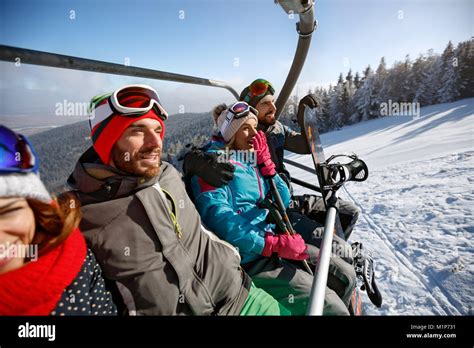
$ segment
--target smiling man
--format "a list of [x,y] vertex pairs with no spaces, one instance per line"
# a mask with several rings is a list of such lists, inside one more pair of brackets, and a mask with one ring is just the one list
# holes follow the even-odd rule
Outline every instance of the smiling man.
[[162,148],[161,135],[163,131],[162,123],[158,120],[153,118],[145,118],[132,123],[124,132],[113,148],[110,164],[112,167],[117,168],[132,174],[146,178],[150,178],[154,177],[158,174],[160,167],[160,159]]
[[112,94],[95,97],[92,102],[91,135],[93,146],[82,155],[68,181],[82,204],[82,214],[81,229],[108,279],[114,281],[129,314],[150,315],[242,315],[250,314],[269,315],[289,314],[273,297],[254,286],[249,277],[240,266],[240,257],[237,251],[202,227],[199,215],[187,194],[179,172],[169,164],[161,161],[162,147],[167,113],[162,107],[157,94],[151,87],[142,85],[124,86]]

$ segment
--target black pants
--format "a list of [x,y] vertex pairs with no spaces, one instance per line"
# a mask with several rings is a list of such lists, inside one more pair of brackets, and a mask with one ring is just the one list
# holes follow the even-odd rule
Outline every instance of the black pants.
[[[324,228],[326,213],[324,202],[321,196],[305,194],[300,196],[293,196],[293,198],[287,213],[294,212],[305,215],[312,220],[320,224]],[[339,199],[339,216],[344,234],[344,238],[347,242],[358,219],[360,211],[355,205],[349,202]]]

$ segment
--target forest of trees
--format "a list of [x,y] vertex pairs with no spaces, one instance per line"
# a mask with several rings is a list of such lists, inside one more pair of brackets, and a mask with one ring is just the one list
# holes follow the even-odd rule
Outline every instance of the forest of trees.
[[[361,74],[349,71],[345,77],[341,73],[336,85],[325,88],[320,87],[307,91],[317,95],[321,104],[320,123],[321,132],[337,129],[343,126],[384,116],[381,112],[381,103],[419,103],[420,107],[434,104],[450,102],[474,96],[474,39],[457,44],[456,49],[450,41],[443,53],[439,55],[430,50],[424,55],[419,55],[414,61],[407,55],[404,61],[394,63],[392,67],[388,68],[383,56],[375,72],[369,65]],[[280,120],[284,123],[295,128],[294,121],[299,100],[293,96],[285,107]]]

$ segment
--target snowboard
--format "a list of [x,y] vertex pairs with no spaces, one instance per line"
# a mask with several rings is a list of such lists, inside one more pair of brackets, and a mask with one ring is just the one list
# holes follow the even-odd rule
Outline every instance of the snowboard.
[[[319,134],[317,118],[317,108],[310,108],[305,105],[304,118],[304,129],[317,177],[323,200],[327,211],[328,207],[328,201],[331,197],[332,193],[326,184],[326,177],[327,173],[326,164],[326,159]],[[356,286],[353,291],[349,307],[351,315],[359,316],[362,315],[362,298],[359,288]],[[345,240],[340,218],[338,214],[336,214],[334,229],[334,234]]]

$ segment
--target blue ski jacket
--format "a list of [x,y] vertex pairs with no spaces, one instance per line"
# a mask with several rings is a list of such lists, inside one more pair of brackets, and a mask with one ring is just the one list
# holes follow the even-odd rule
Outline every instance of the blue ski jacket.
[[[264,237],[267,232],[273,233],[276,225],[265,222],[266,218],[269,213],[268,209],[258,207],[259,203],[263,201],[270,191],[269,183],[262,176],[259,169],[252,162],[242,160],[241,156],[231,155],[229,159],[235,167],[234,178],[230,183],[219,188],[211,186],[197,176],[191,177],[191,186],[195,199],[195,204],[205,225],[222,239],[232,244],[239,250],[243,264],[260,258],[265,244]],[[285,206],[288,207],[291,198],[289,188],[278,174],[273,178]],[[218,152],[225,153],[224,144],[215,140],[208,143],[207,152]]]

